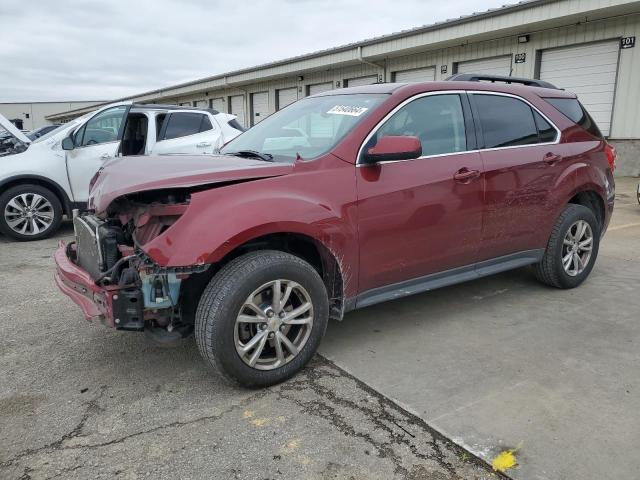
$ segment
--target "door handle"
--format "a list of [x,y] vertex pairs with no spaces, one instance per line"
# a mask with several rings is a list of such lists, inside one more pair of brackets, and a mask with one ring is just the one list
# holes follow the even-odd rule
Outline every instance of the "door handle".
[[107,160],[111,158],[112,158],[110,154],[106,153],[105,153],[100,156],[100,158],[103,160]]
[[543,160],[546,164],[550,165],[550,166],[555,164],[561,160],[562,160],[562,156],[558,154],[556,154],[552,152],[548,152],[548,153],[544,155]]
[[472,170],[466,167],[463,167],[455,173],[453,177],[456,182],[465,184],[469,183],[473,180],[477,179],[480,175],[480,170]]
[[202,148],[209,147],[211,146],[211,142],[201,142],[197,144],[196,143],[196,147]]

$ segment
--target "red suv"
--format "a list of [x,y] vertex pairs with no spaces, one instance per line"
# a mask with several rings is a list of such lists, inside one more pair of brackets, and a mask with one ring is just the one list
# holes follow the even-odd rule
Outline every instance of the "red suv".
[[226,377],[247,386],[263,386],[282,381],[303,367],[318,347],[330,317],[339,320],[350,310],[528,265],[542,283],[559,288],[575,288],[590,274],[613,209],[615,153],[574,95],[538,81],[467,76],[450,81],[409,84],[383,84],[342,89],[311,96],[282,109],[230,142],[218,156],[169,156],[116,158],[93,178],[88,213],[74,217],[75,242],[60,245],[55,255],[58,287],[81,307],[87,319],[97,319],[118,330],[146,331],[160,341],[170,342],[193,333],[203,357]]

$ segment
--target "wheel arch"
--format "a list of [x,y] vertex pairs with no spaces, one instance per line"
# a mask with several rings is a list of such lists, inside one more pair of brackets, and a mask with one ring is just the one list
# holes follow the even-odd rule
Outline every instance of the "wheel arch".
[[336,254],[322,242],[309,234],[293,231],[278,231],[255,236],[239,244],[227,252],[205,272],[194,275],[185,282],[183,296],[186,309],[187,321],[195,317],[195,308],[190,309],[187,305],[197,305],[197,301],[205,287],[220,269],[232,260],[246,253],[264,250],[276,250],[286,252],[296,256],[308,262],[318,273],[322,279],[327,290],[330,309],[329,315],[331,319],[342,320],[345,310],[345,267]]
[[605,201],[595,189],[584,188],[586,189],[575,192],[572,197],[568,200],[567,204],[576,204],[584,206],[590,209],[594,214],[601,228],[604,226],[606,212],[605,207]]
[[28,174],[9,177],[0,181],[0,190],[6,190],[13,187],[26,184],[35,184],[50,190],[56,195],[62,206],[64,214],[70,215],[73,205],[64,188],[54,181],[49,178],[37,175]]

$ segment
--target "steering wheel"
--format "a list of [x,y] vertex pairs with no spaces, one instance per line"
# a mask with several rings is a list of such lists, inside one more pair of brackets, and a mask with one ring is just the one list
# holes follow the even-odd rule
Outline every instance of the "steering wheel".
[[91,139],[85,144],[88,145],[98,144],[98,143],[95,139]]

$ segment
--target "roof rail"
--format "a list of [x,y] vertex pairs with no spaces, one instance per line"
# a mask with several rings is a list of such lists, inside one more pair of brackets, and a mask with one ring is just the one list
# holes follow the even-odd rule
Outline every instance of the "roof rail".
[[493,83],[500,82],[511,84],[520,84],[524,85],[559,90],[556,86],[548,82],[540,80],[515,77],[483,74],[473,74],[461,73],[459,74],[455,74],[446,79],[448,81],[474,81],[476,82],[485,81]]
[[150,109],[173,110],[193,110],[206,111],[215,115],[219,114],[220,112],[214,109],[206,107],[195,107],[184,105],[158,104],[132,103],[132,108],[143,109]]

